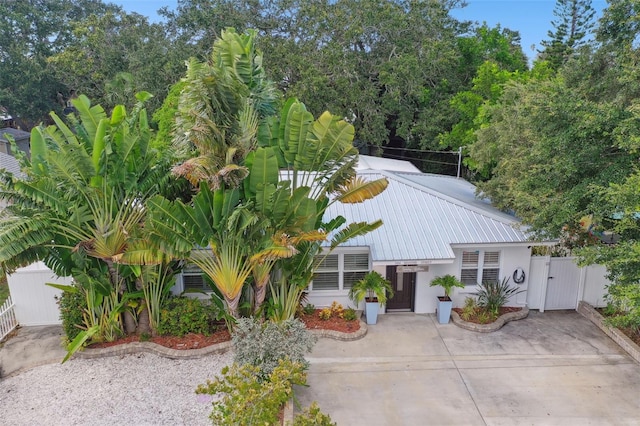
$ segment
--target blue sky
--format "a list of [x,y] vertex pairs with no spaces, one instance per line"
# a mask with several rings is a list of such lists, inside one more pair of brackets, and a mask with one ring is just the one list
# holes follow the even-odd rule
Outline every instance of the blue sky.
[[[547,39],[547,32],[552,29],[551,22],[554,18],[553,11],[555,4],[555,0],[467,0],[468,6],[462,9],[457,9],[452,12],[453,16],[461,20],[466,20],[486,22],[491,28],[500,23],[501,27],[519,31],[522,39],[522,47],[525,54],[532,60],[535,55],[535,49],[540,47],[540,41]],[[156,11],[164,6],[175,8],[178,0],[111,0],[112,2],[122,6],[129,12],[133,11],[149,17],[153,20],[157,19]],[[606,0],[592,0],[592,7],[596,10],[598,19],[606,5]],[[536,46],[532,49],[532,45]]]

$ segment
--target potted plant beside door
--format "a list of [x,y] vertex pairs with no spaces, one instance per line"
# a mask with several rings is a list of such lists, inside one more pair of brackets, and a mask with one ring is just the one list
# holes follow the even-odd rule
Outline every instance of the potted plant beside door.
[[448,324],[450,317],[453,303],[450,297],[451,292],[454,287],[464,288],[464,284],[458,280],[455,276],[448,274],[443,276],[437,277],[431,281],[430,286],[439,286],[443,287],[445,294],[444,296],[438,296],[437,316],[439,324]]
[[351,288],[349,294],[349,298],[358,305],[365,299],[365,312],[367,324],[376,324],[379,306],[386,303],[388,297],[393,297],[393,291],[390,282],[377,272],[371,271],[364,276],[364,278],[355,283]]

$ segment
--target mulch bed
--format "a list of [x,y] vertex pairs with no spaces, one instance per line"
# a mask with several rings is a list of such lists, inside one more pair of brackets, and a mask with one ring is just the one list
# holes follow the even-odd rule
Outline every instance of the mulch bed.
[[[209,336],[198,334],[189,334],[182,337],[174,336],[158,336],[147,339],[141,339],[139,335],[130,335],[111,342],[94,343],[88,346],[91,348],[104,348],[133,342],[148,341],[171,349],[184,350],[197,349],[232,340],[227,328],[222,328]],[[319,314],[320,310],[316,310],[313,314],[305,315],[299,318],[304,322],[308,329],[327,329],[341,332],[350,333],[359,330],[360,326],[359,321],[347,321],[334,315],[330,319],[326,320],[320,319]]]
[[321,329],[332,330],[347,333],[355,332],[360,329],[360,323],[358,320],[348,321],[335,315],[325,321],[319,317],[320,309],[316,309],[312,314],[303,314],[299,319],[304,322],[307,328],[312,330],[315,329]]
[[[640,346],[640,331],[631,329],[632,328],[617,328],[628,337],[636,344]],[[608,316],[605,312],[605,308],[595,308],[602,316],[606,318]]]
[[[499,310],[499,315],[496,319],[503,315],[508,313],[521,311],[523,309],[520,307],[501,307]],[[487,324],[492,322],[482,322],[476,317],[473,316],[463,321],[479,324]],[[461,308],[453,308],[451,309],[459,314],[462,318],[461,313],[462,315],[463,309]]]
[[91,348],[104,348],[128,343],[144,341],[149,341],[168,348],[180,350],[184,350],[197,349],[232,340],[228,331],[225,327],[208,336],[200,334],[188,334],[182,337],[174,336],[158,336],[147,339],[141,339],[139,335],[130,335],[111,342],[94,343],[89,346]]

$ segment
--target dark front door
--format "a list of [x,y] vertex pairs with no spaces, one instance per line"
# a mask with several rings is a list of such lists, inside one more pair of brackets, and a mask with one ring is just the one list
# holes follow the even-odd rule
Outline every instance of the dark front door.
[[386,309],[391,310],[413,311],[414,307],[414,299],[416,276],[416,272],[404,273],[402,272],[398,273],[396,266],[387,266],[386,275],[387,279],[391,282],[392,287],[394,291],[394,296],[387,300]]

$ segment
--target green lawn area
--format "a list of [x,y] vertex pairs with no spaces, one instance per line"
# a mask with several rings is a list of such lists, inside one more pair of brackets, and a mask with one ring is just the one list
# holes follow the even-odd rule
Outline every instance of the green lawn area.
[[6,278],[7,277],[3,275],[0,279],[0,305],[2,305],[9,295],[9,290]]

